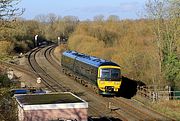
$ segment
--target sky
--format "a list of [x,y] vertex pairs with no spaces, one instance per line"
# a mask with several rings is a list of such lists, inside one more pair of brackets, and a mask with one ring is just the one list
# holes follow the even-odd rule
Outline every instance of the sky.
[[88,19],[92,20],[95,16],[102,15],[106,18],[111,15],[114,15],[119,16],[120,19],[137,19],[142,17],[142,13],[144,9],[145,3],[148,0],[21,0],[21,1],[18,5],[18,7],[22,8],[26,8],[25,9],[24,15],[20,16],[26,19],[34,19],[35,16],[40,15],[46,15],[50,13],[53,13],[57,15],[62,17],[67,16],[75,16],[79,18],[80,20],[84,20]]

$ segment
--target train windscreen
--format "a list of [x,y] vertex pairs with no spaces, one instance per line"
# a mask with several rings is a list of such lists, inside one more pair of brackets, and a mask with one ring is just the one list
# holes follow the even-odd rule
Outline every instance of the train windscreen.
[[100,76],[101,80],[109,81],[113,80],[111,81],[116,81],[120,80],[120,69],[108,68],[103,68],[105,69],[101,69],[100,72]]

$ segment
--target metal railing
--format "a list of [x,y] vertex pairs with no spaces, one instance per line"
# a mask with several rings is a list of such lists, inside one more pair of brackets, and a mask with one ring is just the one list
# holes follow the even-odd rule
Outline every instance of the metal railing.
[[166,88],[151,88],[143,86],[142,86],[138,87],[138,89],[137,94],[143,97],[144,97],[149,100],[153,102],[163,100],[180,100],[180,91],[171,91],[170,87]]

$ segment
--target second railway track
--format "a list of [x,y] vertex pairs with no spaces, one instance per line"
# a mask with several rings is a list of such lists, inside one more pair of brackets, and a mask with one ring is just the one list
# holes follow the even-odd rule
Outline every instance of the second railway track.
[[54,92],[61,91],[67,91],[63,86],[56,82],[56,80],[51,77],[51,76],[47,74],[45,70],[38,64],[36,58],[36,54],[43,48],[36,48],[38,49],[33,49],[35,50],[31,51],[28,57],[28,60],[30,65],[32,69],[36,74],[38,76],[42,79],[42,81],[47,87],[48,88],[52,91],[56,91]]

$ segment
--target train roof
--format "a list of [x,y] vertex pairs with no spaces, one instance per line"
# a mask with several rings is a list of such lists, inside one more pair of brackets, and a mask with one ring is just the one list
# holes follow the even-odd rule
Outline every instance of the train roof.
[[106,60],[98,58],[94,56],[90,56],[82,53],[79,53],[75,51],[66,51],[62,54],[64,55],[77,60],[82,62],[93,66],[96,67],[110,65],[115,66],[119,66],[119,65],[111,61]]

